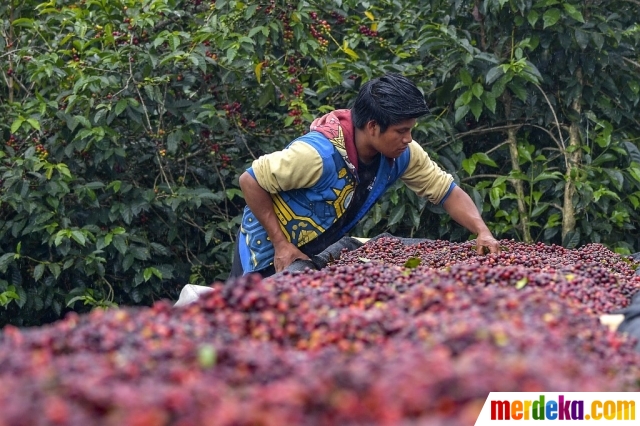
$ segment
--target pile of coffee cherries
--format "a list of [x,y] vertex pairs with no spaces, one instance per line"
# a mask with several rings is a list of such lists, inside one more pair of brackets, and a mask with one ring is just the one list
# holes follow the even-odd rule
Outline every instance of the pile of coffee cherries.
[[153,307],[95,310],[86,315],[70,315],[55,324],[31,329],[5,327],[0,335],[0,425],[170,425],[396,424],[473,425],[490,391],[639,391],[640,359],[632,340],[601,325],[597,316],[625,306],[640,284],[634,273],[635,264],[595,244],[571,251],[560,247],[502,241],[501,255],[477,255],[472,242],[460,244],[436,241],[407,246],[394,239],[379,239],[345,254],[323,270],[280,274],[266,279],[253,275],[212,285],[213,291],[189,306],[175,308],[168,302],[157,302]]
[[[591,244],[572,250],[555,245],[528,244],[502,239],[500,254],[478,255],[475,242],[455,243],[439,240],[407,245],[397,238],[380,238],[370,241],[359,249],[344,253],[334,264],[339,265],[355,265],[370,262],[401,266],[411,263],[441,271],[445,274],[453,274],[462,282],[471,285],[481,282],[486,284],[520,288],[526,285],[541,287],[579,304],[584,309],[596,314],[608,314],[628,305],[630,298],[640,287],[640,276],[635,275],[637,263],[626,257],[620,256],[600,244]],[[462,265],[473,265],[473,271],[457,272]]]

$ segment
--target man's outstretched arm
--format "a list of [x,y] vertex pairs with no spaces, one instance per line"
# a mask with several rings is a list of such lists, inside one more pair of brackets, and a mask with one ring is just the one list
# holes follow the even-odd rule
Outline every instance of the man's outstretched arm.
[[473,201],[466,192],[457,186],[455,186],[443,204],[444,208],[453,219],[472,233],[477,235],[477,250],[478,254],[483,254],[483,247],[487,247],[491,253],[500,253],[500,248],[499,243],[493,236],[491,232],[486,225]]

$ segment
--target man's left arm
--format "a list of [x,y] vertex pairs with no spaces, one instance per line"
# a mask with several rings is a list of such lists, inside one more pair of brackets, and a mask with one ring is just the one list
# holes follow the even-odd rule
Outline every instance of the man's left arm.
[[483,247],[487,247],[491,253],[500,253],[500,248],[499,243],[494,237],[483,220],[475,204],[466,192],[457,186],[454,187],[442,205],[449,215],[458,223],[467,229],[472,233],[477,235],[477,250],[478,254],[483,254]]
[[475,204],[466,192],[453,183],[453,177],[440,168],[436,163],[432,161],[424,150],[417,142],[413,141],[409,146],[410,160],[406,170],[401,177],[408,187],[420,196],[425,197],[434,204],[442,205],[453,219],[472,233],[477,235],[477,250],[479,254],[483,254],[483,248],[487,246],[492,254],[500,251],[499,243],[492,235],[482,218]]

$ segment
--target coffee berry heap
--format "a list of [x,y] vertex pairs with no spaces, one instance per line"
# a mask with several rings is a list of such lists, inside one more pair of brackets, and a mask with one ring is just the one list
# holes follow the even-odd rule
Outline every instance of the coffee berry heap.
[[560,247],[500,241],[504,251],[499,255],[476,255],[474,244],[436,241],[407,246],[394,239],[379,239],[342,255],[337,261],[320,271],[286,272],[263,280],[256,274],[212,285],[213,291],[190,305],[176,309],[164,300],[149,307],[96,310],[86,315],[71,314],[55,324],[29,330],[6,326],[0,335],[0,424],[160,424],[198,425],[303,424],[409,424],[472,425],[490,391],[554,391],[560,389],[578,389],[582,391],[637,391],[640,377],[640,355],[633,350],[633,341],[598,324],[598,313],[623,306],[640,285],[632,271],[635,266],[597,244],[570,251]]

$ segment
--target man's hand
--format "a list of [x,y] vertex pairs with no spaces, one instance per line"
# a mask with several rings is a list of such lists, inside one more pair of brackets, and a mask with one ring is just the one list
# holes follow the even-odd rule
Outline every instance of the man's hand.
[[299,259],[304,260],[310,260],[310,258],[302,252],[293,244],[287,241],[278,245],[274,245],[275,251],[274,261],[274,265],[276,273],[281,272],[295,261]]
[[253,177],[248,172],[244,172],[239,179],[240,186],[243,192],[247,204],[260,223],[265,229],[274,247],[275,253],[273,263],[276,272],[280,272],[287,267],[297,259],[311,260],[293,244],[289,242],[282,230],[275,213],[271,196],[267,191],[263,189]]
[[483,220],[475,204],[468,195],[460,188],[456,186],[453,189],[449,197],[443,204],[444,209],[448,212],[453,219],[467,229],[473,234],[477,234],[477,254],[484,254],[484,247],[488,248],[491,253],[500,253],[500,247],[498,242],[493,236]]
[[489,249],[490,253],[494,253],[499,254],[501,250],[499,243],[488,230],[478,234],[476,241],[477,251],[478,254],[484,254],[484,248],[486,247]]

